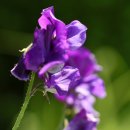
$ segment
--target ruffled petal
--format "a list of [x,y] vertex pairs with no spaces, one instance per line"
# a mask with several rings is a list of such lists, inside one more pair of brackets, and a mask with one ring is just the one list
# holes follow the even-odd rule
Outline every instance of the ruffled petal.
[[41,64],[42,66],[43,62],[44,64],[46,52],[45,45],[45,30],[42,30],[36,29],[34,33],[34,41],[32,47],[26,52],[25,57],[25,62],[24,60],[25,65],[28,70],[37,71],[39,68]]
[[51,76],[49,80],[50,84],[50,86],[53,86],[57,91],[59,95],[65,95],[68,91],[71,83],[74,82],[80,78],[80,76],[79,72],[77,68],[73,68],[69,66],[64,67],[60,72],[59,70],[59,72],[52,75]]
[[95,102],[95,98],[91,93],[89,90],[89,85],[84,83],[79,84],[75,89],[75,92],[77,96],[75,97],[74,102],[74,106],[75,110],[79,112],[80,111],[83,109],[87,111],[87,112],[91,112],[96,115],[98,115],[98,114],[94,108],[93,109],[93,105]]
[[60,61],[53,61],[51,62],[50,62],[46,64],[40,69],[39,73],[39,77],[41,77],[42,78],[46,72],[53,73],[51,74],[59,72],[63,67],[64,66],[64,62]]
[[81,23],[77,20],[76,20],[72,22],[66,26],[67,30],[67,40],[71,49],[76,49],[82,46],[84,43],[86,39],[86,33],[87,27]]
[[70,66],[73,66],[79,69],[80,73],[83,78],[93,73],[101,70],[101,66],[98,65],[96,61],[95,56],[88,50],[84,48],[80,48],[80,49],[73,51],[69,51],[68,56],[69,54],[69,58],[68,63]]
[[55,28],[55,30],[53,34],[53,42],[55,49],[55,51],[60,51],[62,50],[63,52],[63,49],[68,48],[68,44],[66,42],[66,27],[64,23],[60,20],[55,17],[54,14],[54,8],[52,7],[48,7],[50,8],[47,8],[42,11],[42,15],[39,19],[38,22],[41,28],[43,29],[47,29],[47,26],[50,25]]
[[98,123],[98,119],[94,117],[94,115],[90,113],[88,113],[84,110],[82,110],[77,114],[76,115],[69,124],[64,130],[96,130],[96,127]]
[[98,97],[101,98],[105,98],[106,96],[106,92],[104,82],[101,78],[96,75],[92,75],[88,76],[92,78],[90,79],[89,77],[88,83],[90,87],[90,91],[93,95]]
[[22,57],[19,61],[14,67],[11,71],[11,74],[15,77],[20,80],[24,80],[25,81],[29,80],[29,77],[30,71],[26,69],[25,65],[24,64],[24,58]]
[[46,30],[48,25],[51,25],[52,24],[50,18],[49,18],[51,13],[52,15],[54,13],[54,9],[52,5],[51,7],[49,7],[45,9],[44,8],[41,14],[43,15],[38,19],[39,26],[40,24],[41,29],[45,29]]

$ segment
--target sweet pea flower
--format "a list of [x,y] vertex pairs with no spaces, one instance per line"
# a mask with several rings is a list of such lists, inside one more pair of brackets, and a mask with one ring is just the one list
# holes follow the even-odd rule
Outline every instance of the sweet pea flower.
[[[21,58],[11,71],[12,75],[13,75],[20,80],[25,80],[25,81],[29,80],[29,73],[32,71],[37,72],[39,76],[40,77],[45,76],[43,75],[47,72],[51,73],[55,73],[59,71],[63,68],[68,57],[68,50],[70,50],[71,51],[80,47],[84,44],[86,37],[86,32],[87,28],[81,23],[77,20],[75,20],[66,26],[65,23],[58,19],[54,16],[54,10],[53,6],[48,8],[44,9],[41,14],[41,16],[38,20],[39,28],[37,26],[34,32],[34,38],[32,44],[30,44],[27,48],[23,49],[24,52]],[[54,71],[49,71],[49,70],[53,70]]]
[[85,110],[81,110],[80,112],[76,114],[74,118],[72,119],[68,125],[64,130],[97,130],[96,127],[99,121],[99,119],[94,117],[92,114],[88,113],[87,114]]
[[80,77],[80,76],[79,72],[77,68],[74,68],[70,66],[65,66],[62,70],[54,74],[48,75],[45,81],[45,84],[48,86],[46,87],[47,89],[45,90],[50,91],[56,90],[55,93],[56,95],[56,91],[58,95],[63,96],[67,94],[70,86],[72,83],[77,81]]
[[[97,64],[95,57],[89,50],[84,48],[81,48],[76,50],[68,52],[69,56],[69,58],[67,62],[67,66],[68,65],[78,68],[79,72],[80,72],[81,78],[77,81],[72,84],[71,83],[70,91],[66,96],[60,97],[56,96],[59,97],[57,98],[63,101],[66,100],[68,103],[68,98],[71,99],[71,102],[75,103],[75,100],[79,100],[78,95],[80,95],[85,96],[84,94],[80,92],[76,92],[78,88],[82,89],[82,92],[87,93],[86,96],[86,99],[91,96],[87,96],[88,92],[90,94],[88,95],[95,96],[100,98],[104,98],[106,95],[106,93],[103,80],[97,75],[97,72],[101,71],[101,66]],[[73,96],[71,95],[75,95],[78,97]],[[80,94],[77,94],[78,93]],[[81,100],[80,101],[81,103]]]
[[78,49],[74,51],[69,51],[68,54],[69,56],[68,61],[68,65],[74,66],[74,67],[78,68],[83,79],[84,78],[85,78],[90,75],[94,73],[96,73],[102,70],[102,67],[99,65],[98,65],[95,57],[93,53],[91,52],[86,48],[81,47],[81,48]]
[[103,80],[97,75],[97,72],[101,71],[101,66],[97,64],[96,58],[95,57],[89,50],[84,48],[80,48],[71,52],[70,50],[69,54],[68,52],[69,56],[68,60],[66,64],[74,67],[78,68],[80,75],[81,75],[79,79],[74,81],[71,83],[67,94],[65,95],[59,96],[61,95],[56,95],[56,97],[60,100],[64,102],[66,102],[67,105],[72,107],[75,112],[75,113],[79,113],[83,110],[90,114],[90,113],[96,117],[98,118],[99,114],[94,108],[93,106],[95,102],[95,97],[102,98],[106,97],[106,93]]
[[42,10],[41,16],[38,20],[38,27],[35,28],[33,42],[26,48],[20,51],[23,53],[18,63],[14,67],[11,71],[12,75],[21,80],[26,81],[30,79],[30,73],[33,72],[37,73],[39,78],[44,82],[45,93],[48,91],[54,93],[56,97],[60,100],[64,102],[71,108],[74,110],[75,115],[68,125],[64,130],[96,130],[96,127],[99,121],[99,113],[95,110],[93,106],[95,102],[95,97],[104,98],[106,94],[103,81],[97,74],[97,72],[102,71],[102,66],[98,65],[95,57],[89,50],[82,47],[85,42],[86,38],[86,33],[87,27],[77,20],[72,21],[71,23],[66,25],[64,22],[56,18],[54,14],[54,7],[50,7]]
[[[83,48],[79,48],[81,49],[78,49],[74,51],[69,51],[69,57],[68,62],[67,64],[74,67],[78,68],[80,73],[81,77],[80,83],[82,84],[82,83],[86,84],[86,88],[91,92],[91,94],[100,98],[104,98],[106,95],[104,84],[103,80],[99,77],[98,78],[97,72],[101,71],[102,69],[103,68],[99,65],[98,65],[95,57],[93,53],[92,53],[87,49]],[[79,84],[78,82],[78,84],[77,87]]]

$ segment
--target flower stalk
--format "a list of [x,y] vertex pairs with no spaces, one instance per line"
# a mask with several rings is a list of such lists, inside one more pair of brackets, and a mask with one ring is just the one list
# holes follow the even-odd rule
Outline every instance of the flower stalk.
[[26,95],[25,100],[22,107],[21,106],[21,110],[19,114],[13,127],[12,130],[17,130],[20,124],[25,112],[31,98],[31,93],[34,81],[35,77],[35,73],[32,73],[31,80],[30,81]]
[[[64,116],[63,114],[63,119],[59,128],[64,126],[64,130],[96,130],[97,125],[99,121],[99,116],[98,112],[94,109],[95,97],[102,98],[106,97],[106,93],[103,80],[98,76],[97,72],[101,72],[102,68],[99,64],[98,66],[95,56],[90,51],[81,46],[85,43],[87,37],[86,33],[87,27],[77,20],[75,20],[68,24],[67,25],[62,21],[56,18],[54,14],[54,7],[48,7],[42,11],[40,18],[38,20],[38,24],[39,26],[35,29],[34,33],[34,37],[32,43],[26,48],[22,50],[23,54],[18,62],[11,71],[11,74],[18,79],[25,81],[29,80],[29,76],[31,72],[36,72],[36,73],[41,80],[45,87],[45,91],[42,90],[44,96],[46,96],[48,101],[50,100],[47,95],[47,91],[48,92],[54,93],[56,98],[61,101],[64,102],[71,111],[73,119],[71,121],[68,115],[69,122],[65,119],[65,126],[63,125]],[[25,111],[32,96],[40,88],[37,88],[41,86],[38,85],[32,90],[35,75],[33,73],[29,85],[25,99],[23,105],[12,130],[17,130],[24,115]]]

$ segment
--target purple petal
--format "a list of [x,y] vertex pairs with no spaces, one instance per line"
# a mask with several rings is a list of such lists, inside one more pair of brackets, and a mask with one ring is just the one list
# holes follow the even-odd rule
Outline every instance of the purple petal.
[[51,23],[52,21],[50,19],[50,15],[53,15],[54,10],[53,6],[51,7],[49,7],[45,9],[44,8],[41,14],[43,15],[38,19],[38,22],[41,28],[43,29],[47,29],[47,26],[53,24]]
[[42,30],[36,29],[34,33],[34,41],[32,47],[26,52],[25,57],[25,62],[24,62],[26,66],[26,67],[28,70],[37,71],[42,63],[44,63],[45,59],[46,50],[45,49],[45,30]]
[[80,76],[79,73],[78,69],[70,67],[71,66],[67,66],[65,67],[59,72],[52,75],[51,76],[50,80],[49,78],[50,86],[54,86],[54,87],[57,91],[59,95],[64,95],[68,92],[70,84],[75,81],[79,79]]
[[58,51],[62,49],[63,52],[63,49],[68,48],[68,44],[66,42],[66,27],[64,23],[60,20],[55,17],[54,14],[54,8],[52,7],[48,7],[50,8],[45,9],[42,11],[42,15],[39,19],[38,21],[41,28],[47,29],[47,26],[50,25],[55,28],[55,30],[53,34],[53,39],[54,39],[53,43],[56,51],[57,50]]
[[11,71],[11,73],[12,75],[20,80],[24,80],[25,81],[29,80],[29,75],[30,71],[26,69],[25,64],[24,66],[24,61],[23,57],[19,60],[18,65],[17,63]]
[[92,94],[100,98],[105,98],[106,96],[106,92],[103,80],[96,75],[91,75],[93,76],[88,76],[93,78],[89,81],[88,82],[90,83],[88,83],[90,86],[90,90]]
[[66,48],[67,50],[68,48],[69,47],[67,42],[66,41],[67,38],[66,33],[66,27],[64,23],[58,20],[56,20],[55,23],[55,29],[56,27],[55,34],[55,38],[53,43],[56,51],[61,51],[65,52]]
[[62,61],[53,61],[51,62],[50,62],[46,64],[40,69],[39,73],[39,77],[43,77],[46,72],[48,71],[50,73],[56,73],[62,69],[64,65],[64,62]]
[[85,77],[93,73],[101,70],[101,68],[97,63],[94,55],[88,50],[84,48],[80,48],[80,49],[73,51],[69,51],[69,57],[68,64],[71,66],[73,66],[79,69],[80,73],[82,77]]
[[72,22],[66,26],[67,30],[67,40],[71,49],[76,49],[82,46],[84,43],[86,39],[86,33],[87,27],[81,23],[77,20],[76,20]]
[[89,85],[84,83],[82,83],[75,88],[75,92],[77,96],[76,98],[75,96],[74,107],[76,111],[80,111],[80,110],[84,109],[89,112],[95,113],[96,116],[97,114],[98,113],[94,110],[93,105],[95,101],[95,97],[90,93],[89,89]]
[[96,127],[98,123],[98,119],[93,116],[93,114],[89,114],[85,112],[87,111],[83,110],[77,114],[72,120],[69,124],[64,130],[96,130]]
[[[90,113],[92,113],[96,116],[100,115],[99,114],[94,108],[93,105],[95,101],[95,100],[94,96],[90,95],[86,97],[84,97],[83,99],[83,95],[78,94],[80,95],[78,96],[82,96],[80,97],[76,97],[78,98],[74,101],[74,107],[75,111],[79,112],[80,111],[83,109]],[[80,99],[81,97],[82,97],[82,99]]]

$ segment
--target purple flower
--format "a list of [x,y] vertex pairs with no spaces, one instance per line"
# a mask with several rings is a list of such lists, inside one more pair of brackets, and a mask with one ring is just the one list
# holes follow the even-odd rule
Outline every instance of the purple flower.
[[85,48],[81,48],[79,49],[78,49],[74,51],[70,51],[68,52],[69,54],[68,64],[77,68],[78,68],[82,77],[83,78],[90,75],[91,74],[95,73],[99,71],[101,71],[101,66],[97,64],[95,56],[87,49]]
[[[88,84],[82,83],[77,81],[77,85],[76,83],[74,87],[73,87],[70,85],[68,92],[65,96],[65,94],[63,95],[56,95],[56,96],[59,100],[67,103],[67,105],[72,107],[76,113],[80,112],[83,108],[86,112],[90,113],[93,113],[93,116],[94,114],[97,118],[99,114],[98,113],[93,107],[93,106],[95,102],[95,97],[94,97],[89,89],[89,88]],[[72,82],[76,82],[75,80]]]
[[70,66],[67,66],[65,67],[60,71],[54,74],[48,75],[48,77],[46,79],[46,85],[48,86],[46,90],[49,90],[50,91],[55,89],[58,94],[59,95],[64,96],[62,95],[66,95],[72,82],[76,82],[80,77],[80,76],[79,72],[77,68],[74,68]]
[[[84,96],[85,97],[83,101],[84,101],[89,98],[87,97],[96,96],[100,98],[104,98],[106,95],[104,84],[103,80],[99,77],[98,77],[96,73],[101,70],[101,68],[97,63],[95,57],[89,50],[82,48],[81,48],[74,51],[71,51],[67,54],[69,54],[69,58],[67,62],[67,65],[74,66],[72,67],[78,68],[81,76],[80,80],[78,80],[78,82],[72,83],[70,88],[70,92],[68,92],[67,96],[63,97],[57,97],[63,101],[66,100],[68,100],[68,96],[71,102],[75,102],[75,100],[79,100],[79,99],[78,95],[76,91],[80,88],[84,93],[79,92],[78,92],[79,94]],[[90,96],[87,96],[88,92]],[[86,98],[84,94],[85,93],[86,93]],[[75,95],[78,97],[73,96],[71,95]],[[81,102],[81,101],[82,100],[78,101]],[[87,105],[87,100],[86,103]]]
[[104,84],[103,80],[99,77],[98,78],[97,72],[101,70],[101,67],[98,65],[94,56],[91,52],[86,49],[82,48],[79,49],[74,51],[70,51],[69,54],[69,58],[67,62],[67,66],[68,65],[78,68],[81,76],[79,80],[73,81],[70,86],[69,89],[68,93],[65,95],[61,95],[63,96],[56,95],[56,97],[60,100],[66,102],[70,107],[71,105],[76,112],[76,113],[81,111],[82,109],[86,110],[87,113],[92,113],[97,117],[98,117],[98,113],[93,107],[93,106],[95,102],[95,96],[100,98],[104,98],[106,95]]
[[67,105],[68,104],[72,106],[73,106],[74,110],[77,112],[81,111],[83,109],[90,113],[94,113],[95,116],[98,116],[98,114],[93,107],[93,106],[95,102],[95,98],[91,93],[88,88],[90,87],[86,84],[82,83],[78,85],[73,89],[69,91],[73,91],[75,93],[71,94],[72,93],[68,94],[68,96],[66,98]]
[[33,42],[26,48],[22,50],[23,54],[18,62],[11,71],[12,75],[13,75],[20,80],[25,80],[25,81],[29,79],[29,75],[31,71],[36,72],[43,81],[45,86],[45,90],[50,92],[55,93],[56,97],[61,100],[67,103],[68,106],[72,106],[69,108],[73,108],[76,115],[74,118],[64,130],[96,130],[96,127],[99,120],[98,118],[98,114],[93,107],[95,100],[95,96],[101,98],[105,98],[106,94],[103,81],[97,74],[98,71],[101,71],[101,67],[97,63],[94,55],[88,50],[82,47],[86,39],[86,32],[87,28],[81,23],[77,20],[72,21],[71,23],[67,25],[63,22],[55,17],[54,12],[54,7],[50,7],[42,10],[41,16],[38,20],[39,27],[35,28]]
[[96,130],[96,126],[97,126],[99,120],[97,119],[99,118],[95,118],[91,113],[86,113],[86,111],[85,110],[81,110],[77,115],[76,113],[76,116],[71,120],[69,124],[64,130]]
[[99,98],[105,98],[106,97],[106,93],[105,89],[104,82],[101,78],[96,75],[98,74],[92,74],[90,75],[85,78],[84,78],[83,82],[88,85],[88,88],[92,95],[93,95]]
[[[100,98],[104,98],[106,95],[104,84],[103,80],[102,79],[98,77],[96,73],[99,71],[101,71],[101,66],[97,64],[95,56],[88,50],[84,48],[79,48],[81,49],[78,49],[74,51],[70,51],[69,54],[68,65],[78,68],[81,76],[80,84],[86,84],[86,88],[95,96],[99,97]],[[79,85],[78,83],[77,87]]]
[[[54,15],[54,11],[53,7],[49,7],[49,8],[44,9],[41,14],[42,14],[38,21],[40,28],[36,28],[34,32],[34,38],[33,43],[29,45],[30,46],[25,49],[23,49],[24,52],[22,57],[20,60],[11,71],[12,75],[21,80],[25,80],[25,81],[29,79],[29,72],[31,71],[38,72],[38,73],[40,77],[44,77],[45,72],[51,73],[55,73],[61,70],[63,67],[65,63],[68,58],[68,51],[75,49],[76,49],[81,46],[82,46],[85,41],[86,37],[86,32],[87,28],[82,24],[78,21],[76,20],[71,23],[67,25],[60,20],[55,17]],[[54,71],[49,71],[49,70],[53,70]]]

